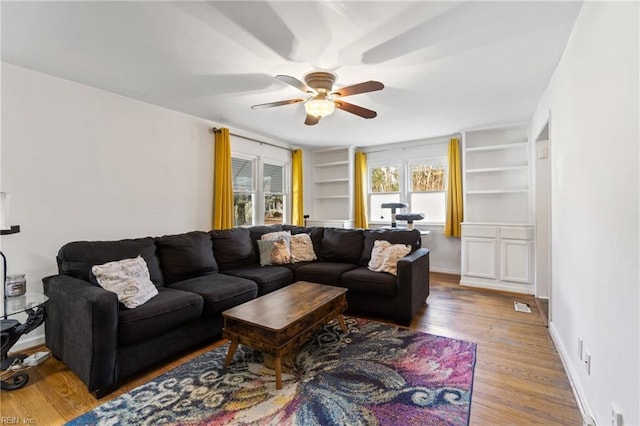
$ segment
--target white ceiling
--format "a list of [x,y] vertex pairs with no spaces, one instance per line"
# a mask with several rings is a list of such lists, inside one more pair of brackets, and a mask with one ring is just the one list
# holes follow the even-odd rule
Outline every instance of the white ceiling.
[[[289,143],[309,146],[347,144],[363,146],[446,135],[470,128],[528,121],[561,55],[580,8],[580,2],[390,2],[368,1],[148,2],[1,2],[2,60],[11,63],[210,120],[235,129],[244,130]],[[346,101],[377,111],[379,117],[369,120],[338,110],[315,126],[304,126],[304,106],[300,104],[251,111],[250,105],[300,97],[303,93],[273,78],[282,73],[301,79],[306,72],[324,68],[338,74],[337,87],[378,79],[386,85],[382,91],[348,97]]]

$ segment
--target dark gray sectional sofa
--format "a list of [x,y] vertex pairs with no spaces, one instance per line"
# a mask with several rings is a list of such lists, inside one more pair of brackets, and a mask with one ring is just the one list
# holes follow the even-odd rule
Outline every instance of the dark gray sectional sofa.
[[[220,337],[223,324],[222,311],[301,280],[346,287],[349,310],[386,318],[407,324],[424,303],[429,293],[429,251],[421,246],[420,233],[415,230],[374,230],[323,228],[307,228],[285,225],[273,225],[205,232],[197,231],[154,238],[150,237],[115,241],[71,242],[61,248],[57,257],[59,274],[43,279],[45,293],[49,298],[45,329],[46,343],[55,357],[63,361],[99,398],[115,390],[124,378],[197,345],[214,341]],[[90,271],[93,265],[139,256],[146,261],[152,281],[158,290],[158,295],[135,309],[127,309],[118,302],[116,295],[91,282]],[[257,243],[263,234],[283,230],[310,235],[318,260],[284,265],[260,266]],[[398,275],[370,271],[367,267],[374,243],[378,239],[412,246],[412,252],[398,262]]]

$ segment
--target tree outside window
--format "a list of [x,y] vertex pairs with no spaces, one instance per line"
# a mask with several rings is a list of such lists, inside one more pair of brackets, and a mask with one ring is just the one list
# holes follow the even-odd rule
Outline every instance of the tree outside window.
[[382,209],[381,205],[384,203],[396,202],[400,202],[400,176],[399,167],[395,165],[384,165],[386,166],[371,167],[369,170],[370,186],[369,203],[369,211],[370,221],[380,221],[382,220],[391,222],[391,213],[389,209]]
[[234,195],[234,226],[242,226],[253,225],[254,211],[254,200],[255,196],[254,183],[254,178],[255,160],[251,160],[234,157],[232,157],[232,175]]
[[377,167],[371,168],[371,193],[380,193],[399,192],[399,170],[397,166],[385,166],[383,167]]
[[264,223],[268,225],[271,224],[283,224],[285,215],[284,172],[284,166],[274,164],[264,163],[263,168],[263,182],[264,204]]

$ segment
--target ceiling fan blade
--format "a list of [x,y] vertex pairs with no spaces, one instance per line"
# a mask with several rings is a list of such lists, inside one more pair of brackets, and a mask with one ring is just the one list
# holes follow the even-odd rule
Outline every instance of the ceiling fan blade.
[[311,93],[316,94],[317,92],[313,89],[303,82],[294,77],[286,75],[276,75],[275,78],[302,91],[307,93]]
[[337,109],[338,108],[351,113],[359,116],[363,118],[368,119],[374,118],[378,115],[375,111],[371,110],[352,104],[348,103],[339,100],[334,102]]
[[273,102],[269,103],[259,104],[251,106],[251,109],[262,109],[280,106],[304,102],[304,99],[300,98],[295,98],[297,99],[292,99],[288,100]]
[[361,83],[333,90],[330,94],[334,94],[342,97],[349,96],[357,94],[371,92],[381,90],[384,88],[384,84],[380,82],[376,81],[367,81]]
[[316,125],[320,121],[320,117],[317,117],[313,115],[307,114],[304,124],[309,125]]

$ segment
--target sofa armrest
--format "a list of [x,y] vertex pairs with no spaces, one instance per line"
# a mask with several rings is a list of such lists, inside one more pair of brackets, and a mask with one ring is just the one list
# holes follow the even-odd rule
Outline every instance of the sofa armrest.
[[421,247],[398,261],[397,266],[397,282],[398,296],[400,300],[399,309],[400,307],[399,318],[409,323],[415,314],[425,302],[429,292],[429,250]]
[[43,279],[44,292],[49,297],[45,330],[46,343],[56,357],[62,360],[87,386],[90,392],[108,388],[114,384],[117,378],[116,364],[118,340],[118,319],[119,305],[116,294],[105,290],[86,281],[63,275],[54,275]]

